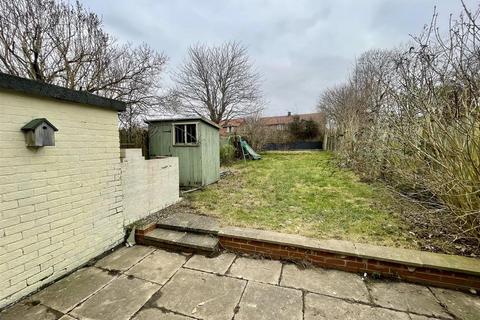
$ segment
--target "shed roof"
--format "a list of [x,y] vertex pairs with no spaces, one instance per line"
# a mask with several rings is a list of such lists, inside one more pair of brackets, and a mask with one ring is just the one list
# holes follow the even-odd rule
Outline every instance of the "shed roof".
[[178,117],[174,117],[172,118],[150,119],[148,119],[144,122],[148,123],[159,122],[167,122],[186,121],[201,121],[214,127],[220,130],[220,126],[214,122],[206,118],[202,117],[182,117],[176,118]]
[[125,111],[126,106],[125,102],[117,100],[106,98],[83,91],[78,91],[34,80],[19,77],[3,73],[0,72],[0,89],[5,89],[27,94],[35,95],[66,101],[90,105],[118,111]]

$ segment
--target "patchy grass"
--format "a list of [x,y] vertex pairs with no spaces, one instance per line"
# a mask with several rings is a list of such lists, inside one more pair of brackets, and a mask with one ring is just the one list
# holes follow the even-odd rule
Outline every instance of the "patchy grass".
[[353,172],[340,169],[332,162],[332,154],[325,152],[308,152],[271,153],[263,154],[263,159],[259,161],[238,162],[228,168],[233,174],[199,192],[186,195],[193,206],[203,213],[218,217],[223,224],[272,230],[320,238],[332,238],[387,245],[415,248],[416,246],[403,223],[391,208],[393,198],[387,190],[380,185],[372,185],[361,182]]

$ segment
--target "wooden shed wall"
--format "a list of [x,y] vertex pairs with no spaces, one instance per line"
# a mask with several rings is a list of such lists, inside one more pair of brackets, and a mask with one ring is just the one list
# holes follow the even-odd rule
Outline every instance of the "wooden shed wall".
[[[195,146],[173,146],[172,129],[173,122],[157,122],[149,125],[150,156],[173,156],[179,158],[179,180],[181,186],[195,186],[202,185],[202,153],[201,148],[202,144]],[[199,130],[200,138],[201,140],[201,130]],[[174,122],[178,124],[183,122]]]
[[201,134],[202,166],[203,174],[202,172],[203,185],[207,185],[219,180],[220,174],[219,136],[219,130],[207,124],[202,123],[201,128]]

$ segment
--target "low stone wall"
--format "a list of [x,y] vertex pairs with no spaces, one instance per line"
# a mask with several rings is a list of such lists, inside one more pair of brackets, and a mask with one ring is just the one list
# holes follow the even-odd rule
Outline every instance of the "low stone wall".
[[175,203],[179,200],[179,177],[178,158],[172,157],[144,160],[141,149],[121,149],[122,189],[123,189],[124,217],[124,224],[126,225],[143,218],[168,206]]
[[237,252],[260,255],[276,259],[295,261],[306,261],[316,266],[352,272],[365,273],[412,282],[466,291],[475,290],[480,293],[480,260],[477,259],[396,248],[359,244],[347,241],[329,240],[316,240],[294,235],[250,229],[229,227],[220,230],[219,235],[220,244],[225,249]]

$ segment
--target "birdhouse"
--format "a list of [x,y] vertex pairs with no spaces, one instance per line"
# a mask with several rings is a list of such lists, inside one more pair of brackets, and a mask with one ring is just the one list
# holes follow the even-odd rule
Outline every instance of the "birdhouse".
[[31,121],[22,127],[21,130],[25,132],[26,138],[26,145],[29,147],[55,146],[55,140],[54,133],[59,130],[45,118],[39,118]]

